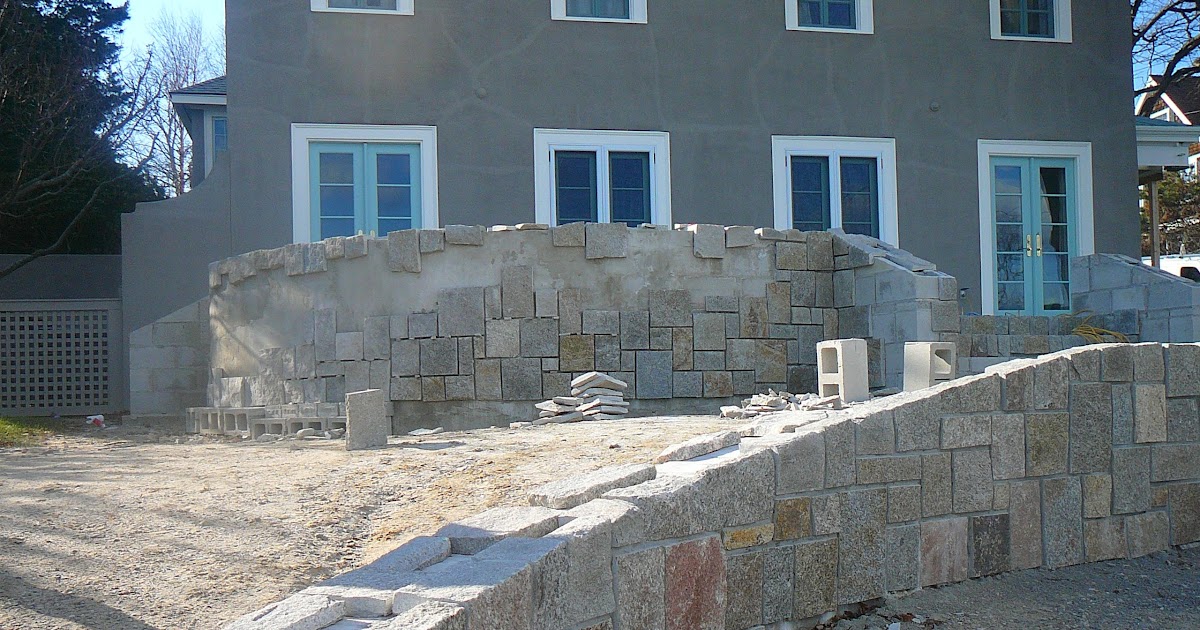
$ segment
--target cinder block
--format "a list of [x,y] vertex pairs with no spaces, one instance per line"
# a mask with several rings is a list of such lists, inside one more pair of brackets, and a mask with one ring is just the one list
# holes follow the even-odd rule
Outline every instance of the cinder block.
[[957,377],[957,345],[949,342],[907,342],[904,347],[904,391],[915,391],[953,380]]
[[869,400],[868,376],[867,343],[862,339],[845,339],[821,342],[817,344],[818,358],[818,384],[821,397],[838,396],[845,402],[857,402]]

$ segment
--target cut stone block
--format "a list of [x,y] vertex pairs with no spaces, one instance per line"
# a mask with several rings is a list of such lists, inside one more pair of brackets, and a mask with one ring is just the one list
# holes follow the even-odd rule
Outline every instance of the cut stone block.
[[774,523],[766,523],[734,528],[727,528],[721,532],[722,545],[725,550],[732,551],[761,546],[770,543],[774,538]]
[[506,538],[539,538],[545,536],[559,527],[558,519],[562,512],[542,507],[520,507],[518,508],[494,508],[459,521],[448,524],[439,529],[436,535],[449,539],[452,553],[460,555],[474,555]]
[[484,335],[485,331],[484,323],[485,317],[484,288],[472,288],[447,289],[439,291],[438,304],[438,334],[443,337],[459,337]]
[[1086,562],[1097,562],[1125,558],[1126,544],[1125,521],[1122,517],[1091,520],[1084,521],[1084,536],[1085,558]]
[[1133,386],[1134,392],[1134,443],[1150,443],[1167,442],[1168,436],[1166,386],[1158,384],[1138,384]]
[[1152,447],[1152,481],[1157,482],[1192,480],[1200,479],[1200,444],[1161,444]]
[[1200,345],[1192,344],[1169,344],[1166,348],[1167,393],[1169,397],[1189,397],[1200,396],[1200,379],[1195,375],[1200,374]]
[[1200,484],[1192,483],[1170,486],[1168,492],[1168,503],[1171,519],[1171,544],[1177,546],[1192,544],[1200,541]]
[[[826,454],[825,433],[821,431],[812,431],[805,433],[800,433],[772,446],[779,460],[778,494],[791,494],[823,489],[825,485]],[[843,456],[841,451],[836,455]]]
[[1011,567],[1010,554],[1010,518],[1008,514],[975,517],[971,518],[973,575],[977,577],[997,574],[1009,571]]
[[669,351],[641,351],[637,352],[636,377],[637,399],[668,399],[672,397],[673,377],[673,353]]
[[386,447],[392,424],[386,413],[386,396],[383,390],[368,390],[346,394],[347,429],[345,446],[348,451]]
[[892,411],[882,411],[870,415],[856,423],[856,446],[858,455],[888,455],[895,452],[895,430]]
[[754,232],[754,228],[749,226],[728,226],[724,228],[725,234],[725,244],[726,248],[740,248],[753,246],[759,241]]
[[804,271],[808,270],[808,251],[807,244],[802,242],[798,243],[788,242],[776,242],[776,268],[783,270]]
[[932,521],[926,521],[921,524],[921,586],[925,587],[962,581],[969,577],[968,530],[968,519],[964,517]]
[[993,477],[991,467],[991,459],[989,451],[984,449],[972,449],[953,451],[954,512],[960,513],[991,511],[993,503]]
[[[1195,442],[1200,441],[1200,413],[1198,413],[1198,405],[1196,399],[1174,398],[1167,401],[1168,442]],[[296,369],[299,370],[299,363]]]
[[345,608],[343,603],[323,596],[298,594],[239,618],[226,627],[227,630],[319,630],[335,623],[345,617]]
[[1113,479],[1111,475],[1105,474],[1091,474],[1082,476],[1084,519],[1108,518],[1112,513]]
[[974,415],[972,416],[949,416],[942,419],[942,430],[941,449],[958,449],[983,446],[990,446],[992,437],[992,415]]
[[610,467],[579,476],[566,478],[543,486],[529,496],[531,504],[556,509],[570,509],[598,498],[610,490],[636,485],[655,478],[656,470],[654,466],[646,464],[629,464]]
[[741,439],[741,433],[737,431],[727,431],[718,433],[698,436],[684,442],[667,447],[654,460],[655,464],[673,461],[684,461],[712,453],[729,447],[738,444]]
[[445,231],[438,229],[427,229],[419,231],[419,249],[422,254],[444,251],[446,243],[445,238]]
[[992,433],[991,444],[993,478],[999,480],[1018,479],[1024,477],[1026,472],[1026,429],[1024,416],[1017,414],[992,415],[991,429]]
[[559,357],[559,328],[557,320],[546,318],[539,319],[526,319],[520,320],[520,356],[527,358],[536,357],[542,358]]
[[920,484],[912,485],[893,485],[888,488],[888,515],[887,519],[889,524],[920,520],[921,516],[922,501]]
[[1043,513],[1044,521],[1043,532],[1045,548],[1045,563],[1047,567],[1057,568],[1079,564],[1083,561],[1082,534],[1082,495],[1080,477],[1075,477],[1048,479],[1043,481]]
[[591,335],[562,335],[559,340],[559,351],[560,369],[564,371],[579,372],[591,371],[595,366],[595,337]]
[[488,358],[510,358],[520,356],[521,347],[520,338],[521,320],[490,320],[486,322],[485,351]]
[[504,400],[515,401],[535,401],[543,398],[541,360],[536,358],[507,358],[501,360],[501,381]]
[[922,456],[922,514],[926,517],[939,516],[953,512],[952,473],[952,453],[943,452]]
[[920,588],[920,561],[921,533],[919,524],[887,528],[886,583],[886,591],[891,593],[914,590]]
[[504,267],[501,272],[501,289],[502,311],[504,318],[530,318],[535,316],[535,296],[533,287],[532,268],[528,266]]
[[678,544],[667,548],[665,564],[666,627],[669,630],[723,630],[725,626],[726,600],[726,568],[719,537],[712,536],[700,540]]
[[882,596],[885,591],[886,553],[886,515],[887,493],[885,488],[854,490],[846,494],[841,536],[839,540],[838,603],[843,605],[870,600]]
[[615,606],[612,543],[613,523],[607,519],[595,517],[584,517],[573,519],[547,536],[547,538],[565,541],[565,563],[544,572],[539,582],[535,582],[534,613],[534,626],[542,628],[578,627],[583,622],[614,612]]
[[437,336],[437,328],[438,322],[436,313],[412,313],[408,319],[408,336],[412,338],[428,338]]
[[445,228],[445,239],[448,244],[456,245],[479,246],[483,245],[484,234],[486,230],[483,226],[447,225]]
[[620,555],[615,558],[615,567],[617,587],[617,614],[623,625],[632,628],[665,628],[666,618],[665,585],[665,549],[661,547],[654,547],[646,550],[624,555]]
[[1013,571],[1035,568],[1041,566],[1043,561],[1041,493],[1040,482],[1036,480],[1014,482],[1009,485],[1010,497],[1010,541],[1011,563]]
[[845,402],[860,402],[870,399],[867,372],[867,342],[861,339],[825,341],[817,344],[818,358],[818,379],[819,393],[822,397],[839,396]]
[[758,626],[763,622],[764,560],[764,553],[749,553],[728,558],[726,570],[726,597],[727,605],[724,628],[749,628]]
[[557,247],[585,247],[585,230],[586,224],[582,222],[578,222],[550,228],[552,240],[552,244]]
[[1113,493],[1111,509],[1114,514],[1126,514],[1144,512],[1151,508],[1151,447],[1118,448],[1113,451],[1112,478]]
[[649,295],[650,325],[654,327],[680,327],[692,325],[692,303],[690,294],[683,290],[650,290]]
[[364,334],[360,332],[349,332],[347,333],[337,333],[336,338],[336,359],[340,361],[362,361],[364,357]]
[[388,268],[395,272],[421,273],[421,256],[419,240],[419,232],[415,230],[405,230],[388,233]]
[[693,251],[696,258],[709,259],[720,259],[725,257],[726,249],[726,234],[724,226],[697,224],[689,226],[688,230],[693,234]]
[[1140,557],[1165,550],[1169,545],[1169,521],[1167,513],[1163,511],[1155,511],[1125,517],[1125,526],[1127,541],[1127,557],[1131,559]]
[[625,350],[650,350],[650,338],[649,315],[648,311],[627,311],[619,313],[620,341],[621,348]]
[[420,339],[420,356],[422,376],[444,376],[457,375],[459,366],[458,357],[458,345],[456,339],[444,338]]
[[957,347],[955,343],[935,342],[906,342],[904,348],[904,391],[915,391],[931,387],[937,384],[954,380],[957,376]]
[[468,630],[466,609],[455,604],[437,601],[426,601],[390,619],[385,623],[371,626],[371,630]]
[[628,246],[628,227],[622,223],[586,223],[585,228],[585,259],[623,258],[627,256]]
[[1066,414],[1034,414],[1027,416],[1026,437],[1026,444],[1028,452],[1027,476],[1036,477],[1064,474],[1067,472],[1070,417]]
[[834,610],[837,606],[837,580],[839,561],[837,537],[832,539],[801,543],[794,547],[794,590],[793,594],[794,606],[793,618],[801,619],[818,616]]
[[857,483],[862,484],[876,484],[920,480],[922,476],[922,459],[920,455],[906,455],[904,456],[893,456],[861,458],[857,460]]
[[777,501],[775,509],[774,539],[779,540],[793,540],[807,538],[812,535],[812,515],[811,498],[804,497]]

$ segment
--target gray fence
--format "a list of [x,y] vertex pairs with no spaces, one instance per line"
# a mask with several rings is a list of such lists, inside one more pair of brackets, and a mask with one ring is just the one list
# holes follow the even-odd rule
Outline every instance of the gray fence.
[[0,301],[0,413],[24,416],[75,415],[117,412],[125,407],[125,362],[121,339],[121,302],[115,299],[96,300]]

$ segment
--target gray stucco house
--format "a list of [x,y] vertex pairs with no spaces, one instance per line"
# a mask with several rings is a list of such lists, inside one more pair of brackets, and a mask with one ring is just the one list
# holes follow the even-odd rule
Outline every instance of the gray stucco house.
[[1137,142],[1130,107],[1129,13],[1126,0],[926,0],[542,0],[507,3],[503,9],[479,0],[227,0],[228,77],[172,96],[197,143],[197,189],[181,198],[144,207],[126,218],[124,276],[127,333],[207,296],[208,263],[250,251],[334,237],[461,224],[605,222],[744,225],[867,234],[928,260],[958,280],[968,310],[988,314],[1048,315],[1073,311],[1070,259],[1095,253],[1139,254]]

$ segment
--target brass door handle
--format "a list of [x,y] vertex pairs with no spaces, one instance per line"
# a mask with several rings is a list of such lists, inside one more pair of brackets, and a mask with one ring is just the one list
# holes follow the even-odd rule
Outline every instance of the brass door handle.
[[1027,234],[1026,241],[1026,257],[1033,257],[1033,249],[1032,236]]
[[1043,244],[1042,235],[1039,233],[1036,237],[1036,254],[1039,258],[1043,256]]

